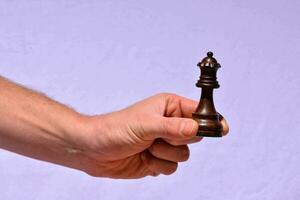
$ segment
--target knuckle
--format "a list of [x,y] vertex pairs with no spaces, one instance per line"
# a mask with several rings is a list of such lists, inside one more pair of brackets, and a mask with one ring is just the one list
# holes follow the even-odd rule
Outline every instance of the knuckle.
[[160,173],[152,171],[150,172],[150,176],[156,177],[160,175]]
[[181,161],[187,161],[189,159],[190,153],[189,149],[187,148],[186,148],[181,151],[180,152],[181,155],[180,155],[182,159]]
[[157,96],[165,97],[169,97],[174,95],[176,94],[166,92],[162,92],[162,93],[157,94]]
[[177,94],[164,92],[163,93],[159,93],[157,96],[160,98],[164,99],[165,101],[171,103],[169,102],[179,101],[180,98],[179,97]]
[[163,93],[163,97],[167,100],[169,104],[178,104],[180,101],[180,96],[176,95],[178,94],[170,93]]
[[170,166],[166,172],[165,171],[165,175],[170,175],[176,172],[176,171],[178,167],[178,163],[175,163],[171,165]]

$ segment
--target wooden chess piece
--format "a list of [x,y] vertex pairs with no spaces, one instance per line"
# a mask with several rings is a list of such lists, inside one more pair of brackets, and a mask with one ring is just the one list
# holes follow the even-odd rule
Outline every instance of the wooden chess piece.
[[221,87],[218,82],[216,75],[217,71],[221,66],[213,56],[213,52],[208,52],[207,55],[197,66],[200,66],[201,74],[200,78],[196,84],[196,86],[202,89],[200,101],[196,110],[192,115],[193,119],[197,121],[199,125],[197,136],[208,137],[222,137],[222,129],[223,131],[222,125],[220,121],[222,116],[216,111],[213,100],[213,89]]

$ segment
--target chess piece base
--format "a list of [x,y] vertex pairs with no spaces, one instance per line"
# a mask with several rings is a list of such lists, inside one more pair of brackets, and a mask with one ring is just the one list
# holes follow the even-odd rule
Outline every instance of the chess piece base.
[[202,115],[197,113],[193,113],[193,118],[198,124],[198,129],[197,136],[206,137],[222,137],[223,128],[221,123],[219,119],[220,118],[219,114],[208,116],[207,115],[205,116]]
[[199,129],[197,133],[197,136],[204,137],[222,137],[222,131],[218,130],[210,131],[204,130],[200,130],[200,126]]

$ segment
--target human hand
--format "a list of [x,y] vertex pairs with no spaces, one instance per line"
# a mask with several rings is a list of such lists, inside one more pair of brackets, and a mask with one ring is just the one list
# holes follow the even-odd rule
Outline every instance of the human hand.
[[[187,144],[198,142],[203,138],[196,136],[198,127],[197,123],[191,118],[192,114],[198,103],[192,100],[172,94],[160,94],[139,102],[123,110],[99,116],[86,117],[85,123],[89,128],[82,132],[81,137],[77,143],[81,150],[77,152],[80,163],[77,168],[93,176],[101,177],[120,178],[141,178],[149,175],[154,176],[161,174],[169,175],[176,171],[178,162],[186,161],[189,157],[189,150]],[[224,130],[224,135],[228,133],[228,126],[224,118],[221,122]]]
[[[0,148],[29,157],[81,170],[93,176],[117,178],[140,178],[148,175],[171,174],[176,170],[178,162],[186,161],[189,156],[188,144],[200,141],[202,138],[196,136],[198,125],[191,117],[192,113],[196,108],[197,102],[172,94],[160,94],[149,98],[120,111],[98,116],[85,116],[66,106],[39,93],[16,84],[0,76],[0,117]],[[224,134],[228,133],[228,127],[224,119],[222,121]]]

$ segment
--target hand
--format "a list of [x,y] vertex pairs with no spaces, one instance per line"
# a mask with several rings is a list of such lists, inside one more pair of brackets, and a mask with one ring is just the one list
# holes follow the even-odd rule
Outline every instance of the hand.
[[[202,138],[196,136],[198,125],[191,117],[192,113],[196,108],[197,102],[171,94],[159,94],[120,111],[100,116],[85,116],[68,107],[41,94],[0,77],[0,117],[0,148],[33,158],[81,170],[93,176],[117,178],[139,178],[149,175],[156,176],[160,174],[170,174],[176,171],[178,162],[186,161],[189,156],[189,150],[187,144],[199,142]],[[228,127],[224,119],[222,121],[224,134],[228,133]]]
[[[197,106],[197,102],[172,94],[160,94],[137,103],[125,109],[120,111],[99,116],[87,117],[86,124],[89,124],[87,131],[83,131],[82,135],[77,144],[81,151],[75,151],[78,155],[80,165],[76,167],[93,176],[116,178],[138,178],[150,175],[155,176],[162,174],[169,175],[176,171],[178,162],[186,161],[189,157],[189,150],[187,144],[198,142],[203,138],[196,136],[198,127],[197,123],[191,119],[191,115]],[[221,122],[223,123],[224,135],[228,133],[228,127],[224,118]]]

